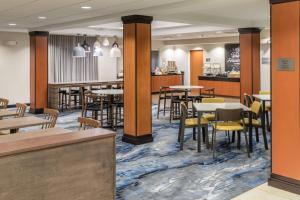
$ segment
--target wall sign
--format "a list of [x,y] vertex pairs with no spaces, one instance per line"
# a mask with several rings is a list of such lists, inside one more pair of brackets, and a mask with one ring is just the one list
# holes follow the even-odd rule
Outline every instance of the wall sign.
[[240,45],[238,44],[225,44],[225,70],[226,72],[234,70],[235,71],[240,71]]
[[295,69],[295,63],[293,58],[278,58],[277,61],[277,70],[280,71],[294,71]]

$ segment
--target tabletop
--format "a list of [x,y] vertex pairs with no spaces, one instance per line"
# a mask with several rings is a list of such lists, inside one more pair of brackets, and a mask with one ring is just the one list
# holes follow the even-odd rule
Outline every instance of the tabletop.
[[6,130],[22,128],[34,126],[37,126],[46,124],[51,123],[50,121],[45,119],[32,116],[28,117],[14,118],[12,118],[0,120],[0,131],[2,130]]
[[193,103],[193,105],[194,109],[198,112],[214,112],[218,109],[240,109],[240,108],[244,110],[245,111],[250,111],[250,108],[240,103]]
[[106,95],[120,95],[124,93],[125,92],[121,89],[105,89],[103,90],[94,90],[91,92],[95,94]]
[[180,89],[185,90],[200,89],[201,89],[205,88],[202,86],[188,85],[176,85],[174,86],[169,86],[170,89],[177,89],[182,90]]
[[253,97],[259,100],[266,101],[271,101],[271,95],[269,94],[264,95],[258,94],[254,94]]
[[0,109],[0,118],[4,117],[8,117],[15,116],[17,115],[16,110],[10,110],[4,109]]
[[0,136],[0,143],[4,143],[14,141],[28,139],[40,137],[49,136],[59,134],[68,133],[73,131],[67,129],[61,128],[50,128],[48,129],[40,129],[32,131],[24,132],[20,132],[13,134],[4,135]]

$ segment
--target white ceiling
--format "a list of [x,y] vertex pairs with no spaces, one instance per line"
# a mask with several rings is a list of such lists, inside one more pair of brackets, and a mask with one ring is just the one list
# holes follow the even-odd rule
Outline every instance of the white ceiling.
[[[79,33],[87,33],[97,35],[114,35],[121,36],[122,32],[120,18],[125,15],[136,14],[149,15],[154,17],[153,28],[153,35],[155,39],[159,39],[166,40],[175,38],[190,39],[188,38],[207,37],[232,36],[237,34],[236,32],[237,28],[246,27],[269,27],[269,0],[108,0],[8,0],[1,0],[0,15],[0,30],[8,30],[12,31],[17,30],[45,30],[54,33],[74,34]],[[91,10],[83,10],[80,6],[92,6]],[[8,23],[17,23],[16,27],[9,27]],[[37,18],[44,15],[48,19],[42,20]]]

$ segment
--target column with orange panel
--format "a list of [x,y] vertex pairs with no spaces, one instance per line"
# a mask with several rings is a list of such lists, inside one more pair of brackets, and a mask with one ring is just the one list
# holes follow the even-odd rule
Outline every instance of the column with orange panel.
[[240,99],[243,104],[244,100],[244,92],[250,95],[254,94],[258,94],[260,90],[260,34],[261,30],[258,28],[239,28],[240,38],[240,81],[241,87]]
[[136,145],[151,142],[153,141],[152,132],[152,114],[151,79],[151,25],[153,18],[149,16],[132,15],[122,17],[123,25],[123,43],[124,83],[124,134],[122,140],[129,143],[136,144]]
[[300,46],[300,0],[271,0],[271,21],[272,51],[272,126],[272,173],[269,181],[269,185],[289,191],[300,194],[300,108],[300,72],[299,68]]
[[36,114],[43,113],[44,108],[46,108],[48,103],[48,46],[48,40],[49,32],[34,31],[29,33],[30,37],[30,112]]

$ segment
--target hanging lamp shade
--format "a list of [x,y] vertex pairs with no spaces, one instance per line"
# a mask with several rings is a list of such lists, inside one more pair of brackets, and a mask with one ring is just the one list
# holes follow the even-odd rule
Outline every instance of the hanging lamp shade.
[[118,58],[121,57],[121,51],[117,42],[114,42],[110,51],[110,57],[114,58]]
[[78,45],[74,47],[72,53],[73,57],[77,58],[81,57],[85,57],[85,50],[84,49],[80,44],[79,42]]
[[84,41],[82,45],[81,44],[82,47],[85,51],[87,53],[91,52],[91,47],[90,46],[86,41],[86,35],[84,35]]
[[93,52],[93,56],[98,57],[99,56],[103,56],[103,51],[101,47],[101,43],[100,43],[99,39],[97,39],[94,44],[93,47],[94,47]]
[[103,46],[108,47],[110,45],[109,41],[107,37],[105,37],[102,44]]

